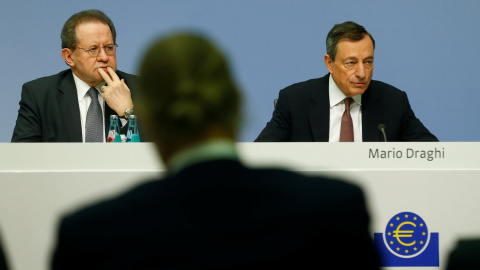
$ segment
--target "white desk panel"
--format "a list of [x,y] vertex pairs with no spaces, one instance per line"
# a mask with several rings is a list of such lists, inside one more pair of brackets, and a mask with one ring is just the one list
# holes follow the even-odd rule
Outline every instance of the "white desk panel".
[[[371,233],[384,233],[386,224],[393,215],[407,211],[420,215],[428,225],[429,231],[439,233],[440,268],[422,267],[407,269],[443,269],[446,257],[459,237],[480,237],[480,160],[477,156],[480,151],[480,143],[451,143],[237,143],[239,152],[248,165],[255,166],[270,166],[283,167],[309,174],[323,174],[342,177],[361,186],[365,192],[372,220]],[[159,176],[165,171],[151,143],[131,144],[40,144],[7,144],[0,144],[0,228],[3,241],[8,253],[10,266],[15,270],[32,269],[47,270],[59,217],[64,213],[127,189],[132,186]]]

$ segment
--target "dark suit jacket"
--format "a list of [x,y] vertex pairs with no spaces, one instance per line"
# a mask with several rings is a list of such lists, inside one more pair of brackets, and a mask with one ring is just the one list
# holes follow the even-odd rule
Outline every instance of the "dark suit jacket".
[[3,250],[3,245],[0,236],[0,270],[8,270],[7,258]]
[[[22,89],[22,93],[18,115],[12,138],[12,142],[82,142],[82,135],[80,113],[78,102],[77,93],[72,71],[68,69],[57,74],[50,76],[37,79],[24,84]],[[117,70],[117,75],[122,78],[132,91],[135,77],[126,73]],[[109,119],[110,115],[118,115],[105,103],[105,136],[107,136],[109,125]],[[127,125],[122,128],[122,133],[126,133]]]
[[448,261],[446,269],[449,270],[476,270],[480,269],[480,239],[461,239],[457,244],[456,248],[452,251],[449,255]]
[[[294,84],[280,91],[278,100],[272,117],[255,141],[260,142],[329,142],[329,136],[330,107],[329,100],[329,74],[323,77]],[[368,88],[362,96],[362,134],[364,142],[375,141],[384,141],[383,135],[378,129],[378,125],[382,123],[386,126],[385,130],[388,141],[439,141],[420,121],[415,115],[410,106],[406,93],[388,84],[378,81],[372,80]]]
[[369,220],[362,191],[358,187],[341,181],[315,177],[308,177],[281,170],[271,169],[248,169],[236,160],[214,160],[191,166],[172,176],[167,176],[164,180],[145,183],[118,197],[84,209],[65,218],[61,222],[56,249],[53,258],[52,269],[259,269],[277,269],[287,267],[294,269],[314,268],[321,269],[377,269],[377,259],[368,230]]

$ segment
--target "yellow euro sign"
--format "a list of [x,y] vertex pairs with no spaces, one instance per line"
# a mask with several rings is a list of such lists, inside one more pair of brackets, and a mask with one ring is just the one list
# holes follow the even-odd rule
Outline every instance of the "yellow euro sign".
[[401,223],[393,233],[394,233],[393,237],[397,238],[397,241],[401,244],[405,246],[411,246],[415,244],[417,242],[415,241],[414,241],[410,243],[405,243],[400,240],[400,238],[407,237],[412,237],[413,230],[406,230],[400,231],[401,227],[407,224],[412,225],[416,228],[416,224],[407,221],[402,223]]

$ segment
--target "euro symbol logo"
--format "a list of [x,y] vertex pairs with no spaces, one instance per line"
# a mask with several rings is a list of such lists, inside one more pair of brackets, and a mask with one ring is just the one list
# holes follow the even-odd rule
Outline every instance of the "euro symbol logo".
[[416,227],[416,225],[415,223],[406,221],[398,225],[397,229],[394,231],[392,232],[394,233],[393,237],[397,239],[398,242],[404,246],[411,246],[415,244],[417,242],[415,241],[414,241],[410,243],[406,243],[402,242],[400,238],[405,238],[412,237],[413,230],[406,230],[400,231],[401,227],[407,224]]

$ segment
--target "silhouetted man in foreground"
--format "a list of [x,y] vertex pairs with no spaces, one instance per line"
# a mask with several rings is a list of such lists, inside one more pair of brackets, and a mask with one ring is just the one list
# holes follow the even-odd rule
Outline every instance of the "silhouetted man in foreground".
[[338,269],[377,269],[377,259],[368,230],[369,220],[362,191],[357,187],[339,180],[305,176],[279,169],[251,169],[244,166],[235,149],[235,135],[239,124],[240,95],[223,54],[205,38],[192,34],[178,34],[161,39],[152,45],[144,57],[140,69],[140,96],[136,100],[142,118],[167,168],[167,174],[163,179],[143,184],[117,197],[82,210],[62,220],[52,269],[271,269],[288,267],[292,269],[313,268]]

